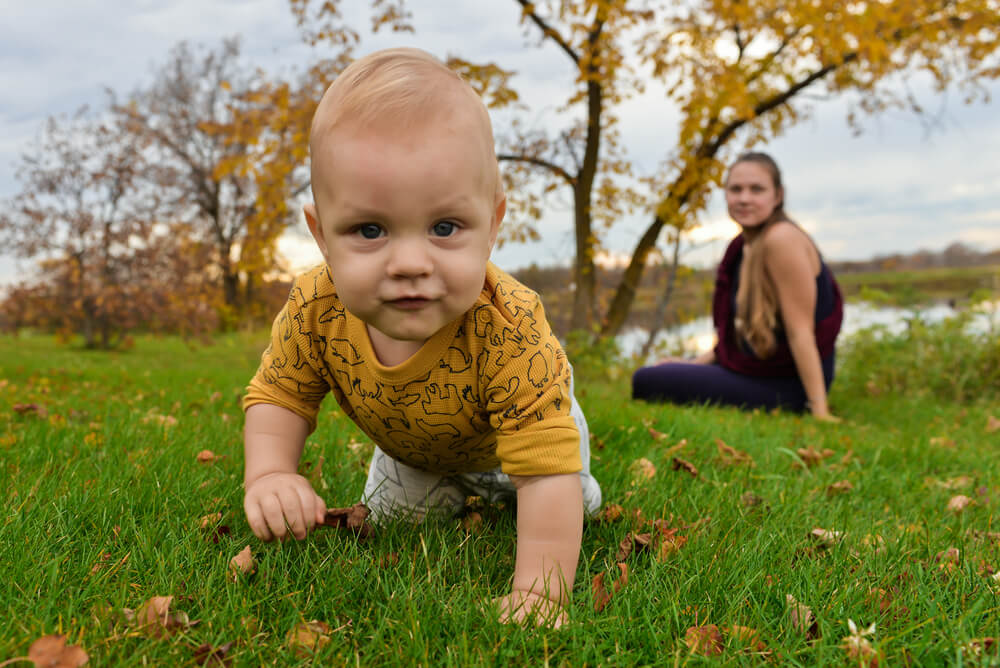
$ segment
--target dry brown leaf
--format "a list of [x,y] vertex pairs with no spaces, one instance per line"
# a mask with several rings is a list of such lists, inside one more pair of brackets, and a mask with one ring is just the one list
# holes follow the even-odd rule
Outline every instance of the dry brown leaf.
[[256,571],[256,561],[252,553],[251,547],[248,545],[230,560],[229,567],[231,581],[236,582],[242,576],[250,575]]
[[934,478],[928,477],[924,479],[925,486],[932,487],[936,487],[947,490],[954,490],[963,489],[969,487],[974,483],[974,479],[970,476],[966,475],[962,475],[944,480],[939,480]]
[[763,498],[750,491],[748,491],[741,495],[740,500],[741,503],[744,507],[751,508],[763,505],[766,510],[767,506]]
[[228,642],[214,649],[211,644],[205,643],[194,649],[194,660],[197,665],[222,666],[229,666],[233,660],[226,655],[234,643]]
[[[833,450],[828,448],[818,451],[812,445],[807,448],[800,448],[795,451],[807,468],[812,468],[819,464],[834,454]],[[801,467],[800,462],[795,462],[795,465]]]
[[663,433],[658,431],[651,427],[648,427],[648,432],[653,439],[657,441],[661,441],[668,437]]
[[707,656],[715,656],[723,653],[723,638],[716,625],[711,624],[703,626],[693,626],[688,628],[685,634],[685,643],[692,653]]
[[942,447],[951,449],[956,447],[956,443],[953,439],[945,437],[932,437],[929,441],[930,445],[938,447]]
[[672,460],[672,470],[677,471],[682,470],[694,477],[698,477],[698,470],[694,465],[687,461],[678,457],[674,457]]
[[848,480],[842,480],[829,485],[826,489],[827,496],[832,496],[853,491],[854,485]]
[[631,478],[631,485],[640,485],[645,482],[652,479],[656,473],[656,467],[652,462],[645,458],[636,459],[630,466]]
[[656,539],[656,552],[658,560],[663,561],[667,560],[670,556],[681,548],[688,540],[687,536],[677,535],[678,528],[670,528],[658,527],[660,532]]
[[468,533],[478,533],[482,530],[483,522],[483,517],[479,512],[473,511],[462,517],[462,525],[464,530]]
[[52,634],[36,639],[29,648],[27,659],[39,667],[43,666],[54,668],[76,668],[84,665],[90,660],[88,655],[79,645],[66,645],[66,637],[59,634]]
[[786,608],[788,611],[791,627],[805,636],[807,640],[813,640],[819,637],[819,628],[816,620],[810,607],[797,601],[791,594],[786,594]]
[[960,513],[965,510],[966,507],[970,505],[973,501],[970,497],[963,495],[956,495],[950,499],[947,505],[947,510],[954,513]]
[[163,637],[179,630],[187,629],[193,625],[186,613],[179,611],[173,611],[169,609],[175,596],[154,596],[142,604],[135,613],[135,622],[143,633],[152,637]]
[[966,654],[974,657],[978,657],[985,653],[993,653],[998,643],[994,637],[984,637],[971,640],[964,644],[962,648]]
[[747,453],[736,449],[726,444],[723,440],[716,438],[715,440],[717,447],[720,461],[725,465],[729,466],[738,465],[746,465],[752,468],[756,466],[755,462],[751,456]]
[[301,622],[289,631],[286,637],[286,644],[297,656],[307,658],[330,643],[330,627],[324,622],[316,620]]
[[957,564],[960,559],[960,552],[958,548],[951,547],[936,554],[934,560],[939,563],[946,563]]
[[769,654],[767,647],[761,640],[759,631],[750,627],[734,625],[726,629],[731,637],[741,645],[754,652],[764,654]]
[[334,528],[346,528],[353,531],[361,540],[369,538],[373,533],[372,527],[366,520],[370,513],[366,505],[362,503],[357,503],[351,507],[328,509],[322,526]]
[[628,566],[624,563],[617,563],[620,573],[613,583],[611,592],[608,592],[604,584],[605,573],[603,572],[597,574],[592,581],[592,590],[594,602],[594,608],[595,612],[601,612],[610,600],[614,594],[621,590],[627,583],[628,579]]
[[652,534],[648,533],[638,533],[630,532],[620,543],[615,558],[616,562],[624,562],[633,552],[637,553],[647,549],[651,542],[652,538]]
[[[48,414],[46,408],[36,403],[17,403],[12,406],[14,413],[21,415],[34,415],[40,418],[45,418]],[[53,636],[45,636],[49,638]]]
[[882,389],[872,380],[870,380],[865,383],[865,387],[869,395],[875,397],[882,395]]
[[987,422],[985,429],[986,433],[992,433],[1000,430],[1000,420],[992,415],[988,415]]
[[222,519],[222,512],[216,512],[205,515],[201,517],[199,527],[203,530],[209,529],[215,527]]
[[196,456],[197,461],[201,463],[213,463],[218,460],[225,458],[225,455],[217,455],[210,450],[205,449],[199,452]]
[[616,504],[607,504],[596,516],[596,520],[603,522],[613,522],[621,518],[624,512],[623,506]]

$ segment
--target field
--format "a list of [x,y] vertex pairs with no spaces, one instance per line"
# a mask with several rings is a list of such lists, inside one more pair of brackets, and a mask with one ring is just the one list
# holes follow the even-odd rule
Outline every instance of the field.
[[[243,518],[240,393],[254,368],[266,335],[232,335],[193,349],[176,339],[140,338],[129,352],[89,353],[40,337],[0,338],[0,482],[4,499],[0,535],[0,662],[26,656],[34,640],[58,633],[90,655],[90,665],[412,665],[859,665],[995,665],[1000,626],[1000,527],[994,525],[1000,503],[1000,384],[976,370],[1000,358],[1000,352],[947,334],[921,333],[922,339],[885,344],[869,339],[848,350],[831,401],[843,424],[819,424],[806,417],[703,407],[660,406],[627,401],[629,370],[601,353],[577,359],[577,391],[593,432],[594,473],[603,484],[606,504],[622,510],[587,522],[569,624],[560,630],[511,627],[498,623],[488,603],[506,591],[513,566],[514,524],[510,508],[486,507],[465,519],[436,519],[418,527],[389,524],[364,542],[345,530],[322,528],[305,541],[263,545],[252,536]],[[331,402],[306,447],[310,475],[330,506],[349,506],[359,499],[370,447]],[[231,576],[230,559],[249,545],[257,564],[255,573]],[[611,598],[600,611],[592,583],[601,573]],[[629,573],[616,591],[622,562]]]

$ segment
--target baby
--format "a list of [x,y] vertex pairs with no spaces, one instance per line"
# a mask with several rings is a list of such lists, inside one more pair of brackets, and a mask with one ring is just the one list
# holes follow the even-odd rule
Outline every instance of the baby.
[[537,295],[488,262],[506,206],[488,113],[473,89],[432,56],[415,49],[394,49],[373,53],[349,66],[327,90],[314,113],[310,141],[313,202],[304,206],[305,217],[326,263],[296,277],[287,303],[274,321],[271,340],[245,398],[245,509],[252,531],[263,540],[304,537],[324,516],[327,506],[297,470],[305,439],[314,428],[320,403],[328,392],[376,445],[363,496],[376,521],[397,515],[419,520],[433,509],[459,510],[469,494],[492,500],[517,495],[517,541],[512,591],[499,601],[501,619],[520,621],[528,616],[557,625],[563,623],[580,553],[583,515],[600,507],[601,489],[589,472],[589,432],[572,392],[572,369],[549,327]]

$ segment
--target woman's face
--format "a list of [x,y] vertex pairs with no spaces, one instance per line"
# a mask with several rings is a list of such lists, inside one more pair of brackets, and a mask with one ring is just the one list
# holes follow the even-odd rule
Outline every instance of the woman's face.
[[754,162],[747,161],[736,163],[730,170],[725,190],[728,212],[732,219],[745,229],[758,226],[768,219],[783,200],[783,192],[776,188],[771,173],[765,166]]

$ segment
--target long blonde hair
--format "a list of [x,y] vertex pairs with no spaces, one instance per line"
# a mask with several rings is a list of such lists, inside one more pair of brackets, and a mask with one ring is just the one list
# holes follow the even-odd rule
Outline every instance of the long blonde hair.
[[784,211],[784,194],[780,171],[776,163],[769,155],[759,152],[751,152],[740,155],[728,170],[741,163],[749,162],[763,166],[771,175],[775,190],[781,192],[781,198],[769,217],[759,226],[743,230],[744,244],[736,301],[735,327],[737,334],[748,343],[757,357],[764,359],[772,355],[776,347],[775,330],[778,324],[778,300],[776,287],[765,269],[764,258],[758,243],[764,232],[771,224],[781,221],[793,222]]

